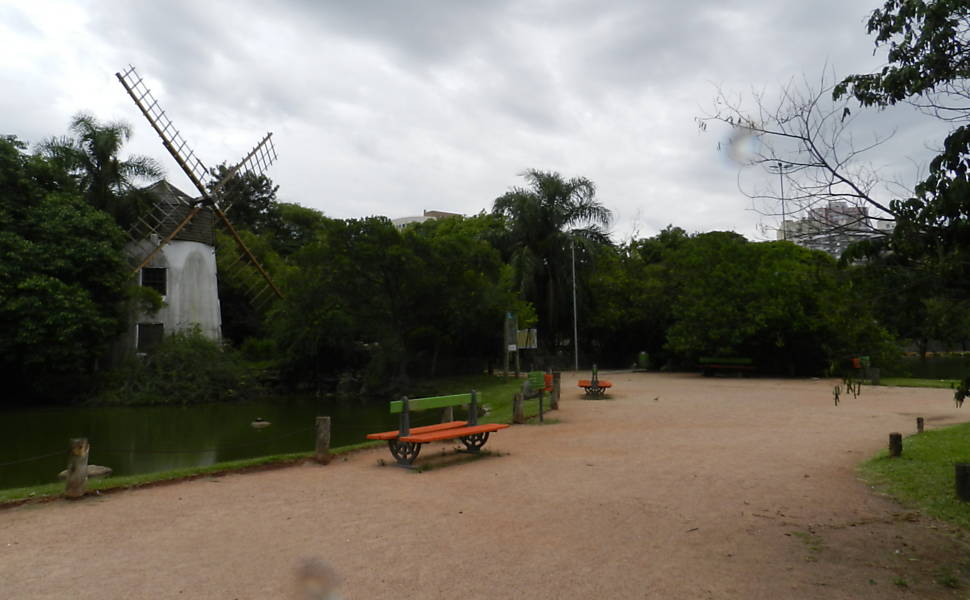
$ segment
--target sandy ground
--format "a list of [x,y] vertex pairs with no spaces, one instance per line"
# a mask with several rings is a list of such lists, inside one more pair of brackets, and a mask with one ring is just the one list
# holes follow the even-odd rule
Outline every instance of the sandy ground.
[[447,443],[427,447],[417,462],[435,466],[420,474],[379,464],[391,455],[383,448],[356,453],[325,466],[311,465],[236,475],[0,511],[0,598],[294,598],[296,568],[310,557],[327,562],[340,577],[340,598],[574,598],[769,599],[968,598],[968,588],[953,590],[937,582],[950,572],[970,587],[969,550],[958,532],[876,494],[856,478],[855,465],[887,444],[890,431],[914,432],[916,416],[925,416],[928,429],[969,419],[970,413],[953,408],[950,391],[872,387],[834,407],[831,381],[706,378],[700,376],[614,373],[611,400],[584,401],[568,376],[556,424],[516,426],[493,435],[487,446],[494,454],[474,461],[456,461]]

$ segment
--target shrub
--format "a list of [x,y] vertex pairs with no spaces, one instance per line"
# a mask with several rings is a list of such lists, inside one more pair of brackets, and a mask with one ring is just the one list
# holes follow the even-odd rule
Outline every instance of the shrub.
[[175,333],[167,337],[149,355],[135,358],[108,374],[101,392],[93,401],[97,403],[122,404],[191,404],[243,399],[253,396],[261,391],[255,377],[247,371],[238,354],[230,349],[223,349],[218,342],[208,339],[197,330]]

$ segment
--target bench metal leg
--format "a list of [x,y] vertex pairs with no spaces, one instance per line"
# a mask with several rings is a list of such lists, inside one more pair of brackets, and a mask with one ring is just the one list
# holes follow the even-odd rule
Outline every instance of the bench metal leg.
[[391,452],[399,465],[406,466],[411,465],[418,456],[421,449],[421,444],[412,442],[401,442],[397,440],[388,440],[388,444]]
[[479,452],[481,448],[487,441],[489,437],[489,432],[485,432],[459,438],[465,446],[465,450],[459,450],[460,452],[477,453]]

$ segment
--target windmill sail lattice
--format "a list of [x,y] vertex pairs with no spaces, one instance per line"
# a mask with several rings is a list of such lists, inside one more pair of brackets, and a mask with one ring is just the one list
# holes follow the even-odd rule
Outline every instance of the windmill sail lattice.
[[[135,272],[150,263],[155,255],[206,209],[210,209],[227,230],[234,242],[237,257],[230,268],[231,274],[243,282],[249,296],[255,304],[263,304],[275,295],[282,298],[282,293],[243,241],[225,213],[232,207],[220,207],[221,192],[227,182],[240,174],[251,173],[259,177],[277,158],[271,132],[267,134],[254,148],[219,181],[213,181],[211,173],[193,151],[132,65],[126,70],[115,75],[161,139],[165,147],[195,186],[200,195],[198,201],[186,200],[165,204],[157,204],[150,212],[139,219],[129,233],[133,240],[153,240],[149,252],[135,259]],[[220,248],[220,253],[225,254],[229,249]]]

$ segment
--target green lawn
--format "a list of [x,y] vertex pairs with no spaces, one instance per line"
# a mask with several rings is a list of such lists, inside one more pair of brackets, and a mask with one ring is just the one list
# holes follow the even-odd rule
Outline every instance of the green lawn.
[[937,379],[915,378],[889,377],[885,377],[880,379],[880,385],[888,386],[907,387],[940,388],[952,389],[959,385],[960,381],[956,379]]
[[[479,420],[483,422],[512,423],[512,397],[520,389],[523,380],[509,377],[507,381],[500,377],[483,375],[441,378],[416,382],[411,393],[415,397],[464,393],[474,389],[479,392],[482,405],[488,407],[489,413]],[[313,452],[274,455],[219,463],[211,465],[104,479],[92,479],[88,481],[87,490],[105,490],[135,487],[162,481],[176,480],[205,475],[213,475],[262,467],[268,465],[300,462],[312,456]],[[65,488],[62,482],[22,488],[0,489],[0,504],[28,499],[38,499],[60,496]],[[331,449],[334,456],[361,448],[381,445],[384,443],[375,441]],[[524,411],[527,416],[538,414],[538,399],[524,401]],[[548,394],[544,410],[548,410]]]
[[970,503],[961,501],[956,497],[954,485],[954,462],[970,462],[970,423],[947,428],[925,432],[904,439],[902,456],[898,458],[888,458],[888,451],[884,451],[860,466],[860,472],[865,480],[886,492],[934,517],[957,524],[970,531]]

